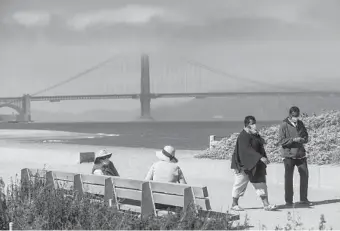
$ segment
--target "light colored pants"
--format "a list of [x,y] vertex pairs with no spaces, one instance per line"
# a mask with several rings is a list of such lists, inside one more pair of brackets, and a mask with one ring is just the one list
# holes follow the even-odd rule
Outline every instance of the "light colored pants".
[[[243,171],[239,173],[239,172],[235,170],[234,172],[235,178],[234,185],[233,183],[232,196],[234,198],[238,198],[244,195],[245,192],[248,184],[249,182],[249,178]],[[252,183],[256,191],[256,194],[259,196],[268,196],[267,186],[266,183]]]

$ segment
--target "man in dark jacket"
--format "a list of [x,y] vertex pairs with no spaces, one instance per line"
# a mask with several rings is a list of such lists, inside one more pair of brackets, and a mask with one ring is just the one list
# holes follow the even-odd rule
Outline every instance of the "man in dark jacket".
[[308,200],[307,193],[308,195],[308,168],[307,164],[306,151],[303,145],[308,142],[308,133],[305,127],[303,122],[299,120],[300,112],[299,107],[294,106],[289,109],[289,115],[282,123],[279,130],[279,143],[281,146],[281,148],[285,170],[285,201],[287,206],[293,206],[293,183],[294,169],[296,165],[300,176],[300,204],[312,205]]
[[231,162],[231,167],[234,171],[235,176],[235,180],[232,191],[233,202],[231,210],[242,211],[244,210],[238,204],[239,198],[244,195],[249,181],[253,184],[257,194],[262,200],[263,204],[265,210],[270,211],[275,210],[277,206],[269,204],[268,197],[268,193],[266,181],[266,166],[269,162],[264,147],[264,140],[260,136],[256,129],[256,121],[254,116],[246,116],[244,122],[244,128],[239,135],[236,144],[233,156]]

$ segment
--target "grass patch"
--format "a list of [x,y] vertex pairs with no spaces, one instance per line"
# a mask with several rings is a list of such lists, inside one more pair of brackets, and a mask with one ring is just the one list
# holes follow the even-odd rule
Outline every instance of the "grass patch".
[[[78,198],[76,193],[71,193],[62,189],[47,189],[42,181],[38,181],[32,182],[28,185],[22,185],[17,181],[8,185],[6,194],[4,191],[4,182],[0,176],[1,205],[0,222],[0,230],[7,230],[9,227],[9,222],[13,222],[13,229],[16,230],[199,230],[246,230],[252,227],[249,223],[249,218],[246,216],[243,223],[237,222],[232,222],[225,216],[215,216],[207,217],[189,211],[185,216],[179,209],[175,214],[170,212],[163,216],[153,216],[143,221],[138,214],[127,213],[123,213],[105,205],[101,202],[90,200],[94,197],[86,196],[82,199]],[[277,225],[274,230],[304,230],[300,217],[296,217],[288,211],[286,224],[282,227]],[[326,230],[326,222],[325,218],[322,214],[317,229],[312,230]],[[261,230],[267,230],[266,225],[261,225],[256,229]]]
[[112,230],[114,229],[123,230],[196,230],[200,229],[207,230],[221,230],[244,229],[244,226],[236,225],[225,216],[212,216],[208,217],[191,212],[189,212],[184,215],[182,211],[178,210],[178,213],[168,213],[163,216],[154,216],[142,220],[139,214],[125,213],[118,211],[113,207],[106,206],[103,202],[96,200],[92,200],[93,196],[87,195],[80,200],[76,193],[60,189],[48,189],[43,181],[37,180],[28,184],[22,185],[17,181],[11,183],[7,188],[7,192],[1,194],[1,198],[3,211],[0,218],[0,229],[8,229],[9,222],[13,222],[13,229],[20,230],[80,230]]
[[[305,146],[307,152],[308,162],[310,164],[324,165],[327,164],[340,164],[340,111],[333,110],[335,111],[324,111],[321,115],[305,116],[302,119],[309,133],[309,141]],[[231,159],[235,146],[237,137],[240,133],[234,133],[229,136],[221,140],[214,148],[205,150],[194,156],[197,158],[222,159]],[[261,136],[266,140],[266,147],[265,147],[269,160],[274,163],[282,163],[282,158],[278,142],[279,124],[263,127],[260,131]]]

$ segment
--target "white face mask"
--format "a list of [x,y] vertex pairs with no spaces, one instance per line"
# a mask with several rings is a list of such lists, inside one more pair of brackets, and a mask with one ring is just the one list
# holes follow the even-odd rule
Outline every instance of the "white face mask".
[[257,127],[256,128],[256,124],[251,124],[253,125],[249,125],[249,128],[254,131],[255,131]]
[[293,117],[291,118],[292,122],[296,123],[299,119],[299,117]]

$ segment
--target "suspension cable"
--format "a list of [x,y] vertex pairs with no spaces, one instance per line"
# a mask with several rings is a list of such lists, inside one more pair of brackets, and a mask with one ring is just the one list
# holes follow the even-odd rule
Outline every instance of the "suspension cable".
[[287,90],[309,91],[309,90],[301,88],[289,87],[291,88],[279,87],[277,85],[263,82],[250,79],[247,78],[234,75],[231,74],[221,70],[214,68],[211,67],[201,63],[194,60],[189,59],[182,57],[180,58],[184,60],[188,63],[194,66],[197,66],[204,69],[216,74],[218,74],[226,77],[232,79],[236,80],[240,80],[250,82],[254,84],[261,85],[265,85],[269,87],[273,87],[278,89]]
[[[44,93],[48,91],[56,88],[73,81],[80,78],[89,73],[101,67],[110,62],[114,59],[117,58],[117,55],[115,55],[105,60],[88,69],[68,78],[68,79],[62,81],[51,86],[38,91],[32,94],[29,95],[31,96],[35,96],[39,94]],[[7,102],[8,104],[12,104],[18,101],[18,100],[12,100],[14,101]],[[20,100],[19,98],[19,102]]]
[[98,69],[104,65],[110,62],[115,58],[118,56],[113,56],[104,61],[99,63],[96,65],[69,78],[65,80],[53,85],[42,90],[35,92],[37,93],[31,94],[31,96],[35,96],[37,95],[45,92],[56,88],[66,84],[80,78],[89,73],[97,69]]

